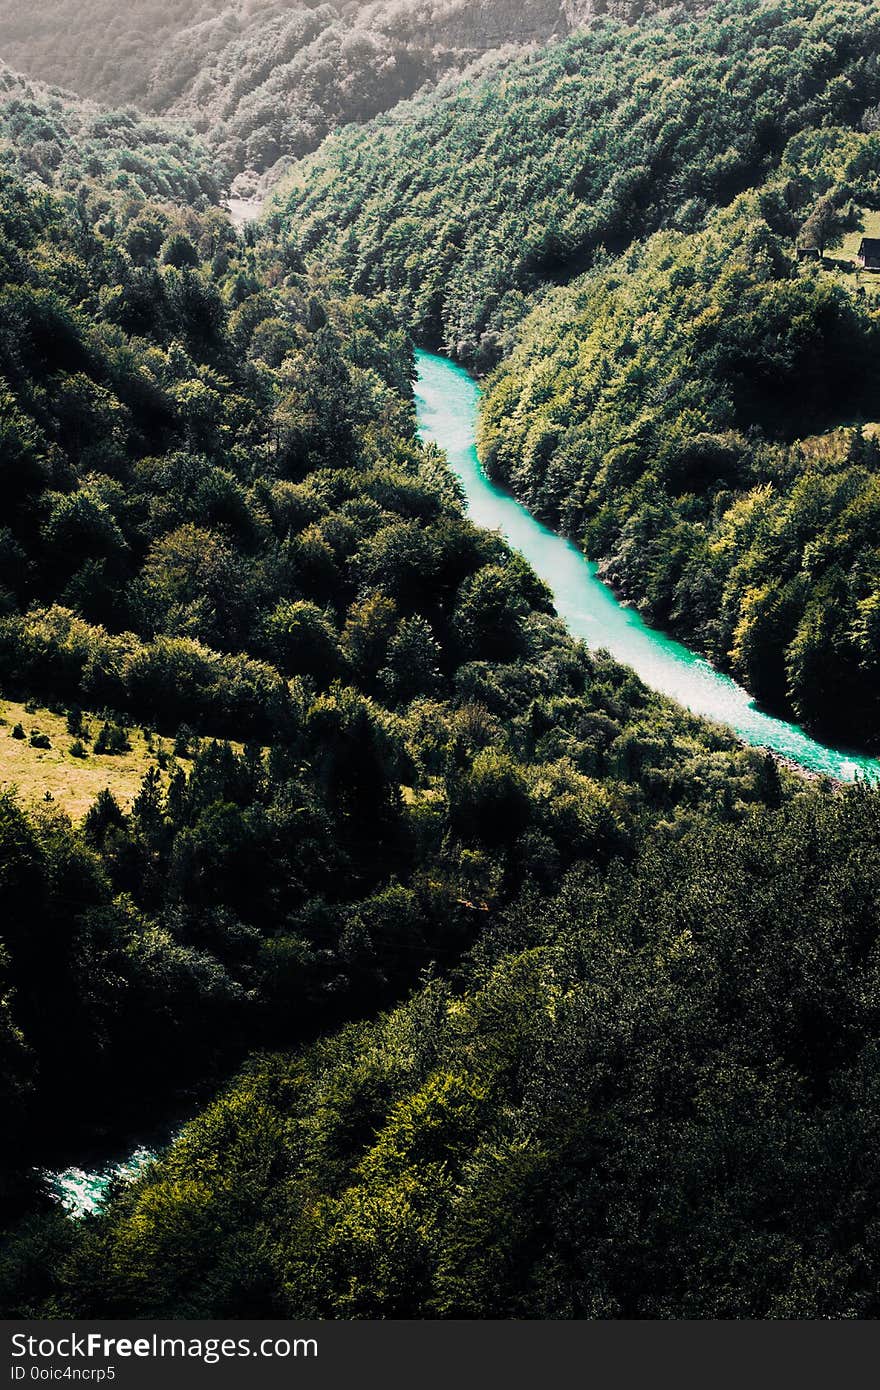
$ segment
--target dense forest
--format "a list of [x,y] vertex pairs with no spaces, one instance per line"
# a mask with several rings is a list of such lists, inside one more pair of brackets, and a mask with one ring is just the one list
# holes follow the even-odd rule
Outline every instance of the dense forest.
[[653,840],[630,863],[572,869],[552,896],[527,895],[484,932],[467,965],[448,982],[430,981],[407,1005],[372,1023],[351,1026],[303,1054],[256,1058],[143,1179],[77,1239],[69,1226],[30,1232],[18,1251],[38,1269],[49,1251],[61,1274],[51,1311],[83,1315],[97,1308],[116,1316],[497,1317],[876,1317],[878,1266],[871,1233],[877,1217],[877,938],[880,831],[877,797],[857,790],[842,797],[803,797],[783,812],[753,812],[734,828],[709,819],[676,842]]
[[[870,741],[877,728],[877,315],[872,293],[821,254],[879,203],[877,6],[730,0],[699,18],[607,19],[530,57],[487,66],[330,141],[298,168],[266,225],[235,232],[218,202],[223,171],[197,134],[151,115],[101,110],[5,70],[0,120],[0,693],[65,719],[72,768],[91,745],[120,753],[133,732],[158,754],[133,799],[104,791],[82,820],[0,789],[0,1072],[6,1124],[0,1154],[0,1307],[11,1317],[877,1317],[880,817],[877,792],[802,777],[671,702],[564,631],[543,583],[499,535],[475,528],[441,452],[417,437],[412,335],[489,370],[481,446],[487,468],[603,560],[608,579],[780,707]],[[130,84],[147,32],[169,60],[184,37],[207,90],[226,59],[210,37],[226,7],[200,2],[116,19],[98,44],[105,6],[80,7],[67,70],[28,69],[87,91],[116,54],[120,101],[148,96]],[[124,1138],[137,1116],[180,1117],[192,1116],[136,1182],[116,1185],[102,1213],[73,1222],[51,1198],[45,1168]],[[44,16],[0,5],[3,56],[22,67],[39,50]],[[233,11],[279,29],[298,11],[257,2]],[[0,745],[29,734],[0,721]]]
[[296,222],[304,252],[331,258],[349,284],[365,294],[386,292],[419,339],[483,370],[505,357],[490,385],[481,444],[486,467],[540,515],[580,541],[610,581],[650,619],[680,634],[735,674],[766,703],[828,736],[875,747],[880,709],[880,635],[874,617],[880,594],[872,506],[876,469],[878,322],[873,289],[843,264],[833,273],[819,261],[798,270],[797,244],[822,252],[880,202],[878,14],[875,6],[794,0],[782,7],[734,0],[689,23],[601,24],[501,73],[398,110],[371,127],[337,134],[298,173],[275,220]]

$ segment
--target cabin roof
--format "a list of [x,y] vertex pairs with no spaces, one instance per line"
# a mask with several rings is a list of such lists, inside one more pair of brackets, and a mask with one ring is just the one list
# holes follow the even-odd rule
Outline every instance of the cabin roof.
[[875,256],[880,256],[880,238],[867,237],[863,237],[859,249],[860,254]]

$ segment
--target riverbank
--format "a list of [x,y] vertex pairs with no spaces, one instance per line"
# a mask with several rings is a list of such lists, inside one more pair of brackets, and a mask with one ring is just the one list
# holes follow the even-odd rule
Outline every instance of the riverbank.
[[[847,784],[845,779],[834,776],[827,772],[815,770],[801,763],[794,758],[780,753],[770,746],[763,745],[779,767],[810,781],[827,781],[837,788]],[[597,562],[597,576],[623,608],[629,608],[644,617],[643,611],[635,600],[611,577],[609,560],[601,558]],[[744,747],[761,747],[762,745],[750,744],[746,739],[738,737]],[[720,674],[717,667],[710,661],[714,670]]]

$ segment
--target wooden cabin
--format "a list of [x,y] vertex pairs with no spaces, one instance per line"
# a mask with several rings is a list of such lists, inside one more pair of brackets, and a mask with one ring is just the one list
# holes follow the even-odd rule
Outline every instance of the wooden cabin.
[[863,237],[857,255],[857,262],[863,268],[869,270],[880,270],[880,238]]
[[811,261],[821,261],[822,257],[818,246],[798,246],[796,249],[796,258],[798,262]]

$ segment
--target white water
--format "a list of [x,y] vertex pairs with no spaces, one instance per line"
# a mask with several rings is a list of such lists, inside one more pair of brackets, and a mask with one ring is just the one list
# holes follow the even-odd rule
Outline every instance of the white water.
[[143,1146],[138,1146],[127,1159],[113,1165],[90,1171],[74,1166],[58,1172],[47,1172],[43,1175],[48,1179],[51,1193],[71,1216],[79,1218],[95,1212],[100,1208],[112,1181],[116,1179],[126,1183],[134,1181],[148,1164],[155,1158],[155,1153]]

